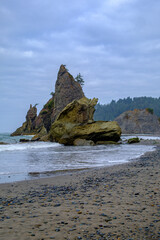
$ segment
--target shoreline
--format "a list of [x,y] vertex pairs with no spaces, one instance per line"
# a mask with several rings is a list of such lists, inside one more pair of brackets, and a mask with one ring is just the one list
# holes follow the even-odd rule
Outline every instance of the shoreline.
[[[11,186],[9,185],[25,184],[25,182],[33,184],[35,183],[42,184],[51,180],[54,179],[58,180],[58,179],[71,177],[74,175],[88,174],[92,174],[93,171],[99,172],[99,171],[103,173],[103,169],[104,171],[106,170],[117,171],[118,168],[124,167],[124,168],[133,164],[137,163],[141,161],[147,156],[147,158],[154,153],[156,153],[158,148],[160,149],[160,142],[157,143],[157,145],[153,145],[153,141],[152,143],[151,140],[147,141],[145,139],[145,141],[138,143],[135,144],[138,145],[150,145],[156,148],[152,151],[150,151],[146,152],[139,157],[133,159],[127,162],[120,163],[112,165],[95,167],[71,169],[59,170],[52,171],[38,172],[29,172],[28,175],[41,175],[46,174],[46,176],[33,179],[29,179],[19,180],[11,182],[0,183],[0,188],[3,184],[4,186],[6,185]],[[48,173],[51,176],[47,176]]]
[[160,212],[160,205],[159,184],[160,174],[158,170],[160,169],[160,148],[158,145],[155,151],[146,153],[138,159],[131,162],[102,168],[91,169],[81,172],[75,172],[70,174],[17,182],[0,184],[0,190],[1,194],[0,199],[0,235],[2,240],[33,239],[39,240],[46,239],[125,239],[160,239]]
[[[5,175],[5,174],[0,176],[0,185],[2,184],[22,182],[25,181],[31,181],[48,178],[57,177],[59,176],[73,174],[74,172],[76,173],[86,171],[92,171],[92,169],[97,169],[106,168],[118,165],[130,163],[130,162],[135,161],[145,154],[147,153],[147,149],[146,150],[144,153],[141,153],[141,156],[134,156],[132,159],[130,158],[129,157],[127,161],[124,160],[119,163],[118,162],[114,163],[110,162],[103,166],[93,166],[91,165],[89,166],[65,169],[50,170],[34,171],[33,170],[27,173],[17,174],[11,174],[9,173]],[[138,143],[134,144],[131,145],[138,146],[143,145],[151,148],[153,149],[148,150],[150,152],[155,151],[155,147],[159,145],[160,147],[160,140],[142,140]],[[121,145],[126,145],[126,143],[122,143]]]

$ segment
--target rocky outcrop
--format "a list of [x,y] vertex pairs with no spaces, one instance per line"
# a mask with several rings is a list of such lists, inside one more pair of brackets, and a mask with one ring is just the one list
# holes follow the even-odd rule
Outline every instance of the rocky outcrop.
[[68,122],[74,124],[84,124],[90,122],[90,123],[94,121],[93,119],[93,115],[95,110],[94,108],[97,103],[98,99],[97,98],[93,98],[92,100],[85,97],[82,98],[78,100],[75,100],[67,105],[61,112],[57,118],[57,121],[66,122]]
[[[55,86],[55,93],[52,93],[52,98],[45,104],[43,108],[40,112],[38,116],[37,115],[37,108],[33,107],[31,107],[27,114],[25,123],[23,123],[22,127],[18,128],[15,132],[10,135],[14,136],[16,135],[31,134],[36,134],[36,139],[40,139],[44,133],[48,133],[51,127],[51,125],[55,120],[58,115],[63,109],[68,104],[74,100],[76,100],[80,99],[84,97],[84,94],[82,88],[80,84],[74,80],[73,76],[68,72],[64,65],[61,65],[58,73],[57,80]],[[36,116],[35,114],[36,111]]]
[[135,143],[139,143],[140,141],[141,140],[137,137],[133,138],[128,139],[127,143],[131,144]]
[[[35,135],[32,139],[32,141],[37,141],[39,140],[44,141],[41,139],[45,136],[44,140],[45,138],[46,140],[47,131],[45,127],[43,125],[41,129],[38,133],[39,134],[35,134]],[[48,136],[47,137],[48,139]]]
[[67,70],[64,65],[61,65],[58,73],[57,80],[55,86],[55,93],[51,93],[52,97],[45,105],[37,117],[37,108],[31,105],[26,117],[26,122],[11,135],[35,134],[32,140],[55,141],[67,145],[77,145],[75,146],[84,145],[90,145],[107,143],[111,141],[116,143],[120,138],[121,132],[120,128],[116,122],[104,122],[100,121],[96,122],[93,120],[94,108],[97,103],[98,99],[93,98],[92,100],[85,97],[80,84],[74,80],[73,76]]
[[35,121],[37,133],[39,133],[44,127],[46,130],[47,133],[50,130],[52,122],[51,120],[51,116],[54,110],[54,94],[50,100],[49,98],[49,101],[45,104],[43,108],[40,112],[38,116]]
[[49,132],[51,125],[55,120],[58,115],[63,109],[67,105],[74,100],[77,100],[85,96],[84,95],[82,88],[79,83],[75,81],[73,77],[67,70],[64,65],[61,65],[58,73],[57,80],[55,86],[55,92],[56,93],[52,94],[52,98],[45,104],[43,108],[40,112],[36,120],[36,126],[37,132],[40,132],[43,127],[45,127],[46,131]]
[[[82,139],[85,139],[87,141],[93,141],[89,143],[91,144],[101,141],[113,141],[117,142],[120,138],[121,132],[120,128],[116,122],[107,122],[99,121],[95,122],[93,121],[94,107],[98,101],[95,98],[91,100],[84,97],[80,100],[76,100],[66,106],[59,115],[56,120],[52,125],[51,130],[49,136],[51,141],[55,141],[65,145],[75,145],[82,144]],[[78,144],[76,139],[81,139]]]
[[35,134],[36,130],[36,124],[37,110],[36,106],[34,106],[30,105],[30,108],[27,113],[26,117],[26,121],[23,123],[21,127],[16,130],[16,131],[11,134],[11,136],[25,135],[30,134]]
[[74,80],[73,76],[68,72],[64,65],[61,65],[61,66],[58,73],[57,80],[55,86],[55,102],[54,100],[55,105],[54,112],[53,110],[52,117],[52,122],[54,122],[54,121],[58,115],[64,108],[66,106],[74,100],[76,100],[80,99],[84,97],[84,94],[82,88],[80,84]]
[[122,133],[127,134],[159,134],[160,132],[160,123],[158,117],[151,112],[147,109],[143,110],[139,110],[135,109],[134,111],[128,111],[123,113],[118,117],[115,119],[121,128],[122,129]]
[[[63,109],[68,104],[74,100],[80,99],[80,98],[84,97],[84,94],[82,88],[79,83],[75,81],[73,77],[67,70],[64,65],[61,65],[58,73],[57,80],[55,86],[55,92],[56,93],[52,94],[52,98],[45,104],[43,108],[40,112],[36,120],[36,128],[38,133],[41,132],[42,127],[44,132],[44,127],[48,133],[50,131],[51,125],[55,120],[58,115]],[[39,138],[43,134],[38,134]]]

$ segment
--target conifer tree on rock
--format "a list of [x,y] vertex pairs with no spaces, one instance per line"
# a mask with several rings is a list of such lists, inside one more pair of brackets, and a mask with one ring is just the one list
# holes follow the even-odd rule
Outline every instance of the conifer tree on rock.
[[84,85],[84,81],[82,75],[79,73],[75,78],[75,79],[82,87]]

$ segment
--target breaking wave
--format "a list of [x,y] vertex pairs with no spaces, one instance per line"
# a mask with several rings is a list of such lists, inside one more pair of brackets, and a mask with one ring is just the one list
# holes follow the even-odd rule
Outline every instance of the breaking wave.
[[0,145],[0,152],[7,151],[17,151],[26,150],[35,149],[50,148],[57,147],[61,145],[57,143],[43,142],[30,142],[28,143],[22,143],[10,144]]

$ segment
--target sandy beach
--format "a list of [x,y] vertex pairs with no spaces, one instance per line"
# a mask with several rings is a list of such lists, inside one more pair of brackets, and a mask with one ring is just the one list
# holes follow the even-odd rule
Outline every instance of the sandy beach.
[[124,164],[101,169],[95,169],[42,179],[29,181],[18,182],[7,184],[0,184],[0,240],[26,240],[31,239],[35,240],[62,239],[116,239],[120,240],[125,239],[132,240],[149,239],[160,239],[160,193],[159,189],[160,175],[160,146],[156,151],[147,153],[138,160],[128,164]]

